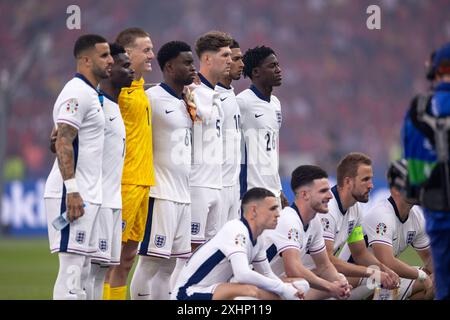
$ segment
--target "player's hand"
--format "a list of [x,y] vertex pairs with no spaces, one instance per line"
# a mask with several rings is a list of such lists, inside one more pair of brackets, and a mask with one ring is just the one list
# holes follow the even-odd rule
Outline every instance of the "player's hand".
[[399,280],[396,280],[396,279],[393,275],[383,271],[381,271],[380,274],[380,279],[382,287],[391,290],[399,287]]
[[336,280],[331,283],[329,288],[328,289],[329,294],[334,298],[339,299],[337,300],[347,299],[350,293],[349,292],[347,285],[347,283],[343,283],[342,281]]
[[56,149],[55,145],[57,137],[57,128],[55,127],[53,127],[50,137],[50,149],[52,153],[56,153]]
[[295,284],[291,283],[285,283],[284,286],[282,295],[281,295],[283,299],[288,300],[295,300],[304,299],[304,294],[303,290],[300,289],[293,285]]
[[67,216],[70,222],[72,222],[84,215],[84,210],[83,206],[84,206],[83,200],[81,197],[80,193],[76,192],[75,193],[71,193],[67,194]]

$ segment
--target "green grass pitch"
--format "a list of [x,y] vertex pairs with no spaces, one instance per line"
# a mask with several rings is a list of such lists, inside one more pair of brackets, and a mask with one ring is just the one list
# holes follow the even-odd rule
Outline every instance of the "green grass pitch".
[[[58,267],[58,259],[56,254],[51,254],[48,245],[48,240],[44,238],[16,239],[6,238],[0,238],[0,300],[15,300],[19,299],[28,300],[48,300],[52,298],[53,285],[57,275]],[[401,259],[412,265],[421,265],[420,259],[413,249],[408,247],[407,251],[402,254]]]

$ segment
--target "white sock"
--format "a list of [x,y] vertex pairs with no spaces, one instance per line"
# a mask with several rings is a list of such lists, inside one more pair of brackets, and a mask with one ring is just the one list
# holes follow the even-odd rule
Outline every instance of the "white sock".
[[66,253],[59,253],[59,269],[57,278],[55,284],[53,294],[53,300],[84,300],[86,297],[81,285],[81,277],[84,261],[86,260],[85,256],[80,255],[76,254]]
[[170,280],[170,291],[172,292],[176,289],[175,287],[179,274],[184,266],[188,258],[189,257],[186,257],[182,258],[177,258],[176,261],[175,269],[173,271]]
[[95,262],[91,261],[90,265],[89,272],[87,275],[86,281],[84,283],[84,288],[86,292],[87,300],[94,300],[94,285],[96,276],[100,267],[101,266],[99,262]]
[[86,300],[92,300],[93,298],[93,280],[92,282],[92,286],[91,283],[88,283],[89,281],[91,266],[91,259],[90,257],[86,257],[83,266],[81,276],[81,287],[85,292],[86,296]]
[[144,256],[139,256],[139,260],[133,275],[130,287],[130,295],[132,300],[150,300],[151,283],[152,279],[157,272],[160,266],[164,259],[160,258]]
[[93,299],[96,300],[103,300],[103,292],[106,275],[109,269],[109,265],[100,265],[100,267],[97,271],[94,282],[93,291]]
[[163,259],[166,260],[162,262],[156,276],[153,279],[151,284],[152,300],[170,300],[170,278],[174,270],[176,262],[176,258],[171,258],[169,259]]

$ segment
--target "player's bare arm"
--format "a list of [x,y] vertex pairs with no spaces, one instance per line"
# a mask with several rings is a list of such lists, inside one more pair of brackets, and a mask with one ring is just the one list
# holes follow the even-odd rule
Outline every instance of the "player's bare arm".
[[[62,123],[58,124],[57,136],[55,146],[58,164],[62,177],[64,181],[75,178],[74,161],[74,152],[72,143],[77,135],[78,130],[72,126]],[[67,193],[67,215],[71,223],[72,222],[80,217],[84,214],[83,204],[83,200],[78,192],[71,193]]]
[[335,242],[330,240],[325,240],[326,248],[328,256],[332,264],[333,264],[337,271],[343,274],[348,277],[370,277],[372,274],[371,270],[363,266],[358,265],[349,263],[340,259],[334,255],[334,250],[333,246]]
[[372,244],[372,245],[376,258],[382,263],[394,271],[401,277],[410,279],[414,279],[418,277],[418,270],[411,266],[394,257],[393,250],[391,246],[377,243]]
[[379,261],[373,254],[369,252],[367,248],[364,240],[360,240],[349,244],[349,248],[352,254],[353,258],[358,265],[367,266],[378,266],[380,269],[380,278],[381,282],[385,288],[393,289],[399,286],[400,280],[397,274],[384,264]]
[[309,283],[312,288],[323,291],[333,297],[339,299],[344,297],[346,293],[346,288],[338,283],[330,282],[326,280],[319,277],[310,270],[303,266],[301,259],[299,255],[299,251],[294,249],[286,249],[282,254],[284,266],[285,266],[286,276],[290,278],[303,278]]
[[428,249],[422,250],[416,250],[424,265],[422,269],[429,275],[431,275],[433,272],[433,266],[432,261],[431,250],[429,247]]

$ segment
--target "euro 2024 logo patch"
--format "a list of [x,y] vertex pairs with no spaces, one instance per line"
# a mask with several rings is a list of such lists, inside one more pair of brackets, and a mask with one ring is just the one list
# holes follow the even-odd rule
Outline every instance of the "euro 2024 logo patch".
[[288,239],[291,240],[298,242],[299,242],[299,230],[295,228],[291,228],[290,230],[289,228],[288,235]]
[[376,233],[382,235],[384,235],[385,234],[387,230],[387,226],[382,222],[378,223],[378,224],[376,228]]
[[245,235],[241,234],[238,234],[235,238],[235,244],[240,246],[245,247],[246,243],[246,239]]
[[64,102],[63,106],[65,109],[67,114],[68,113],[73,114],[77,112],[79,104],[77,100],[78,99],[72,98]]
[[329,227],[330,223],[328,219],[324,217],[322,218],[321,219],[322,226],[324,231],[328,231],[330,227],[330,225]]

